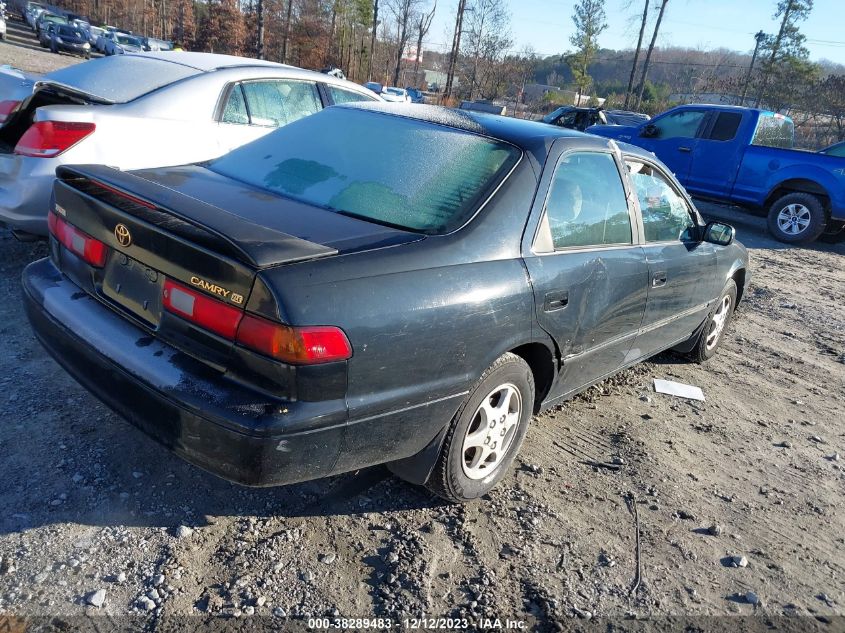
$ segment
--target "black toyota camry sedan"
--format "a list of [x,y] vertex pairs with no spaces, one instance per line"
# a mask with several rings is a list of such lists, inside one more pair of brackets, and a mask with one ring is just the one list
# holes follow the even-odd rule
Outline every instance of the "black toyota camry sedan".
[[653,155],[609,140],[531,122],[437,108],[376,104],[333,107],[283,128],[218,159],[202,164],[124,172],[101,166],[60,167],[49,214],[50,256],[27,267],[22,278],[28,314],[39,340],[67,371],[118,413],[187,460],[224,478],[248,485],[286,484],[385,463],[398,475],[455,502],[476,498],[492,488],[511,464],[537,410],[558,403],[621,369],[671,347],[699,362],[713,356],[749,279],[747,253],[726,224],[705,224],[677,181]]

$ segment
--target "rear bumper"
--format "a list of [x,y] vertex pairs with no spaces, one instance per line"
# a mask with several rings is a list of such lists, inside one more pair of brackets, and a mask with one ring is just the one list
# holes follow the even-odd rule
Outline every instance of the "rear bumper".
[[47,216],[57,161],[50,159],[25,157],[13,154],[0,153],[0,226],[37,235],[44,236],[48,235]]
[[35,333],[45,348],[79,383],[138,428],[191,463],[221,477],[244,485],[263,486],[293,483],[334,474],[347,431],[345,402],[337,401],[309,403],[272,401],[266,396],[241,387],[179,351],[148,336],[145,331],[117,315],[64,277],[47,258],[28,265],[22,276],[26,312]]

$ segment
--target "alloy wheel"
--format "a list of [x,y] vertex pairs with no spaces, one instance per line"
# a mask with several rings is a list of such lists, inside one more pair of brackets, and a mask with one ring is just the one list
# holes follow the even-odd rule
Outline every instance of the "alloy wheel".
[[483,479],[493,473],[506,455],[516,433],[522,413],[522,395],[515,385],[508,383],[494,388],[482,401],[469,424],[462,446],[462,472],[469,478],[475,480]]
[[788,235],[798,235],[805,231],[810,224],[811,220],[811,212],[809,208],[801,204],[796,203],[785,206],[780,212],[777,217],[777,224],[779,229],[784,233]]
[[732,300],[730,295],[725,295],[722,299],[718,307],[711,320],[711,326],[706,341],[706,349],[709,351],[716,347],[721,337],[723,331],[727,323],[731,308]]

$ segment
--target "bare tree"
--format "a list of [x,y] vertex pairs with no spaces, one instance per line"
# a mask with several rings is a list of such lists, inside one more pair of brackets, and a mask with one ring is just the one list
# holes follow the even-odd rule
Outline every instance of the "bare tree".
[[418,17],[418,21],[416,25],[417,35],[417,44],[415,53],[414,72],[414,79],[416,82],[422,53],[422,48],[423,40],[429,31],[434,17],[437,6],[436,0],[435,1],[430,13],[419,12]]
[[411,20],[414,14],[414,10],[421,0],[388,0],[387,3],[388,8],[396,21],[397,31],[397,50],[396,59],[392,79],[392,85],[398,85],[401,64],[409,38],[411,34]]
[[443,94],[443,101],[451,97],[457,61],[459,55],[462,35],[464,14],[466,10],[467,0],[458,0],[456,15],[455,27],[450,55],[445,88]]
[[629,102],[632,94],[634,79],[637,67],[644,34],[648,18],[649,0],[644,0],[643,14],[636,48],[630,74],[626,90],[624,105],[626,109],[629,107]]
[[468,76],[469,89],[468,94],[470,99],[475,99],[477,89],[486,98],[495,98],[500,91],[498,78],[502,76],[497,66],[512,43],[510,32],[510,15],[503,0],[472,0],[471,6],[467,8],[468,15],[465,44],[465,57],[472,60],[468,72],[463,73]]
[[662,0],[657,20],[653,31],[652,38],[646,56],[639,84],[635,109],[639,109],[641,106],[643,93],[648,73],[651,57],[654,49],[665,10],[669,0]]

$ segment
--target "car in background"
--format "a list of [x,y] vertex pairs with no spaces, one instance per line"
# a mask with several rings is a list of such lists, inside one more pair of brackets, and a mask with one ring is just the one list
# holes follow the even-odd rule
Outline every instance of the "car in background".
[[373,92],[377,94],[382,94],[384,89],[383,85],[377,82],[365,82],[364,87]]
[[58,25],[53,28],[51,32],[50,50],[54,53],[65,52],[82,56],[86,59],[90,59],[91,49],[88,33],[82,28],[69,25]]
[[36,29],[37,19],[47,10],[39,4],[35,3],[30,3],[30,5],[26,12],[25,21],[30,27],[33,31]]
[[609,125],[637,125],[648,121],[652,118],[647,114],[630,111],[620,110],[604,110],[605,116]]
[[599,107],[595,108],[589,107],[563,106],[542,117],[542,122],[573,130],[584,131],[592,125],[636,125],[651,119],[648,115],[634,112],[615,110],[605,110]]
[[49,25],[64,24],[68,24],[68,19],[64,16],[51,13],[45,11],[41,14],[36,23],[36,33],[42,46],[47,46],[49,41],[48,39],[46,44],[43,36],[43,32]]
[[[49,257],[30,264],[21,275],[26,313],[40,342],[76,380],[146,434],[195,465],[231,481],[252,486],[284,485],[387,463],[394,473],[454,503],[484,497],[505,475],[520,449],[534,413],[561,403],[611,375],[670,348],[702,363],[715,356],[750,278],[747,253],[728,224],[705,223],[669,170],[646,150],[533,122],[420,105],[357,104],[328,108],[217,159],[199,164],[128,171],[93,165],[59,167],[49,210]],[[424,157],[424,167],[408,177],[407,156]]]
[[110,26],[104,26],[95,44],[95,48],[99,53],[104,53],[106,44],[109,41],[114,39],[115,35],[119,31],[116,27]]
[[385,87],[381,94],[382,98],[386,101],[391,102],[406,103],[410,103],[411,99],[406,90],[398,87]]
[[406,92],[410,98],[412,103],[425,103],[424,95],[422,91],[416,88],[412,87],[406,87]]
[[1,16],[0,17],[0,40],[6,40],[7,36],[7,27],[5,19]]
[[139,37],[124,33],[116,32],[113,37],[106,40],[104,46],[104,54],[108,56],[115,55],[121,55],[127,53],[137,53],[144,52],[143,43]]
[[[275,129],[339,102],[380,100],[378,96],[356,84],[319,73],[254,59],[203,53],[148,52],[99,58],[54,71],[29,84],[12,73],[0,73],[0,88],[14,95],[0,97],[0,112],[6,112],[0,132],[0,222],[20,237],[48,235],[45,211],[56,169],[59,165],[100,163],[130,169],[196,162],[220,156]],[[15,84],[25,83],[26,88],[15,88]]]
[[91,44],[92,49],[96,49],[96,45],[99,38],[105,31],[102,28],[94,26],[89,26],[88,30],[88,39],[90,46]]
[[143,37],[141,40],[144,51],[172,51],[174,47],[173,42],[171,41],[148,37]]
[[818,152],[827,155],[841,157],[845,157],[845,140],[823,149]]

